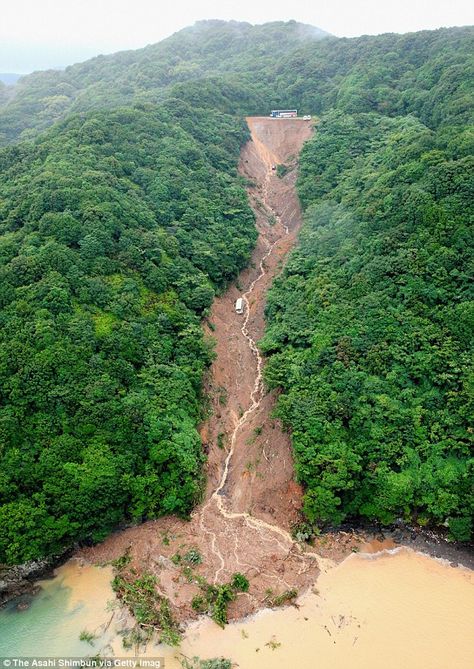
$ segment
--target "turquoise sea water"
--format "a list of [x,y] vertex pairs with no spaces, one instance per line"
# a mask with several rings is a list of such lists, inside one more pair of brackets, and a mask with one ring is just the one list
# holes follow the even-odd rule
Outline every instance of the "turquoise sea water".
[[[104,642],[102,633],[103,627],[111,616],[111,612],[107,610],[107,601],[113,597],[110,585],[110,574],[108,569],[101,569],[89,566],[83,567],[73,563],[69,563],[58,570],[57,576],[41,583],[41,590],[35,596],[24,596],[9,603],[0,610],[0,656],[46,656],[75,655],[80,657],[95,654],[99,648],[98,640],[92,645],[79,639],[80,632],[84,629],[101,636],[100,647]],[[23,604],[28,604],[28,609],[22,610],[18,607]]]

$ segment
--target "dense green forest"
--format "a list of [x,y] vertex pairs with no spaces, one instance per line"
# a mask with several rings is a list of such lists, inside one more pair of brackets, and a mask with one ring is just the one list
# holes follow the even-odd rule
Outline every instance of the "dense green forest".
[[200,415],[201,377],[212,353],[201,332],[200,317],[220,288],[245,265],[256,238],[253,216],[234,170],[247,131],[243,122],[221,114],[189,109],[184,102],[173,101],[159,108],[128,109],[72,116],[30,145],[20,144],[0,151],[0,444],[0,561],[14,562],[42,556],[82,538],[99,539],[124,518],[139,519],[171,512],[188,513],[200,492],[201,444],[195,427]]
[[[38,72],[23,78],[16,87],[14,99],[6,106],[0,108],[0,145],[18,138],[28,138],[68,113],[89,110],[93,108],[108,108],[144,102],[159,102],[173,94],[173,87],[184,83],[189,84],[218,76],[224,92],[230,100],[230,111],[248,114],[267,111],[270,81],[265,79],[271,72],[276,61],[294,50],[298,44],[311,43],[328,34],[317,28],[292,21],[269,23],[259,26],[233,21],[201,21],[158,43],[139,50],[122,52],[108,56],[100,56],[59,71]],[[211,99],[211,106],[216,108],[216,101]]]
[[199,325],[215,294],[247,263],[256,238],[254,222],[236,167],[240,148],[249,136],[242,116],[267,112],[273,105],[295,106],[322,119],[302,154],[299,190],[306,217],[300,247],[270,294],[267,312],[269,326],[261,347],[271,356],[265,372],[268,384],[282,389],[277,411],[292,433],[299,479],[306,487],[305,510],[310,521],[321,525],[361,516],[388,522],[397,517],[447,525],[457,539],[468,538],[472,498],[472,468],[468,448],[470,336],[472,329],[472,297],[468,292],[473,136],[471,122],[473,29],[449,29],[405,35],[336,39],[296,22],[255,25],[205,21],[145,49],[99,57],[62,71],[31,74],[12,89],[0,85],[0,204],[0,562],[14,563],[57,552],[78,540],[98,540],[118,524],[172,512],[187,514],[200,495],[203,456],[196,426],[202,414],[201,376],[213,353]]
[[474,317],[473,270],[474,132],[467,125],[468,70],[453,69],[448,87],[426,106],[422,89],[404,90],[405,100],[412,99],[411,114],[395,117],[366,111],[355,89],[351,94],[353,114],[334,109],[324,115],[313,139],[303,148],[298,186],[306,216],[299,247],[271,291],[267,307],[268,330],[261,346],[271,357],[265,371],[268,385],[282,389],[276,413],[291,430],[298,477],[305,487],[305,514],[311,522],[321,525],[358,517],[389,523],[397,519],[448,526],[452,537],[462,540],[470,539],[474,511],[472,437],[474,358],[472,349]]
[[[472,28],[457,28],[398,35],[365,36],[353,39],[336,39],[315,28],[294,22],[278,22],[257,26],[239,22],[203,21],[158,43],[139,50],[98,57],[59,71],[38,72],[22,78],[9,96],[0,88],[0,145],[20,138],[27,139],[69,113],[148,102],[157,103],[173,95],[184,96],[201,107],[204,103],[232,114],[266,114],[272,106],[296,106],[304,113],[320,114],[334,107],[352,112],[376,111],[389,115],[416,113],[427,124],[438,123],[444,111],[437,102],[441,97],[447,104],[454,95],[461,110],[468,111],[471,93],[468,76],[459,77],[459,73],[472,71],[473,33]],[[432,118],[435,105],[438,118]]]

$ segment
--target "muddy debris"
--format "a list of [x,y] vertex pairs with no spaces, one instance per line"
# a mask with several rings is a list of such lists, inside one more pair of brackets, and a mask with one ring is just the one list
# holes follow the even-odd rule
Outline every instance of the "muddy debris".
[[[289,119],[276,124],[267,118],[248,118],[252,138],[242,150],[239,172],[249,180],[249,199],[254,209],[259,237],[249,266],[223,295],[216,298],[207,321],[207,335],[215,339],[216,357],[204,382],[212,410],[210,417],[199,429],[207,451],[206,477],[207,484],[204,502],[196,508],[189,522],[168,517],[115,533],[100,545],[80,551],[88,560],[101,561],[119,557],[129,545],[133,567],[139,572],[149,570],[156,575],[178,618],[184,620],[194,615],[190,603],[200,579],[215,584],[226,583],[236,571],[250,577],[250,590],[229,606],[230,618],[241,617],[261,608],[266,593],[273,592],[276,598],[286,592],[301,592],[312,584],[325,560],[314,553],[314,548],[296,544],[290,533],[292,526],[300,520],[302,490],[295,480],[290,440],[278,421],[270,417],[277,395],[265,391],[262,380],[263,359],[256,346],[264,331],[264,311],[267,291],[296,241],[301,222],[301,212],[295,189],[296,168],[290,169],[282,179],[271,169],[272,165],[289,163],[289,157],[298,154],[304,142],[312,135],[310,123]],[[192,547],[201,557],[199,565],[182,565],[179,557]],[[240,296],[245,304],[244,315],[237,314],[233,306]]]

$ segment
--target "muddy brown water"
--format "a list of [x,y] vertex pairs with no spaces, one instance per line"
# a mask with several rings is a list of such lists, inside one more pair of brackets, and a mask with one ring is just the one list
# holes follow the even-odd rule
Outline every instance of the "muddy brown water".
[[[142,657],[165,657],[165,669],[179,669],[181,656],[208,658],[220,656],[231,658],[240,669],[273,669],[280,666],[301,669],[370,669],[383,666],[387,669],[471,669],[474,621],[474,573],[402,547],[377,553],[353,554],[320,576],[311,589],[298,600],[298,607],[262,611],[245,620],[232,623],[223,630],[206,618],[190,623],[179,650],[152,644],[139,652]],[[44,592],[49,598],[47,612],[55,611],[55,616],[44,621],[44,603],[36,610],[0,612],[0,650],[5,654],[70,654],[85,656],[100,651],[118,656],[135,655],[122,648],[121,630],[127,625],[127,617],[112,605],[114,598],[110,585],[110,571],[70,562],[60,569],[55,579],[43,583]],[[98,634],[92,646],[78,640],[82,628]],[[9,632],[17,635],[7,639]]]
[[474,581],[472,572],[458,568],[454,569],[430,558],[405,549],[399,549],[393,554],[386,553],[375,557],[353,555],[332,570],[320,576],[313,589],[299,600],[299,608],[293,607],[278,611],[264,611],[244,623],[235,623],[223,631],[208,622],[201,622],[189,631],[183,650],[188,655],[227,656],[246,669],[273,669],[278,666],[302,669],[374,668],[380,666],[396,669],[467,669],[473,666]]
[[[0,656],[45,656],[76,655],[81,657],[90,653],[92,646],[79,638],[81,631],[85,630],[99,637],[102,648],[107,640],[117,639],[117,621],[125,615],[116,605],[115,597],[111,587],[111,581],[113,574],[111,567],[100,568],[92,565],[82,564],[76,560],[71,560],[57,569],[54,578],[38,581],[39,591],[35,596],[23,596],[10,602],[0,610]],[[113,602],[112,608],[107,604]]]
[[[301,213],[295,189],[296,157],[304,143],[312,134],[311,124],[301,120],[274,120],[258,117],[247,119],[252,139],[242,150],[239,170],[251,181],[248,189],[249,199],[255,213],[259,236],[249,267],[240,274],[238,281],[214,301],[209,319],[212,325],[208,333],[216,342],[216,356],[206,380],[206,389],[212,405],[212,415],[200,430],[208,455],[206,474],[207,486],[204,502],[196,507],[189,523],[175,518],[164,518],[116,533],[98,546],[81,551],[81,556],[89,560],[103,561],[118,557],[129,548],[133,567],[139,571],[148,570],[156,575],[161,593],[169,599],[175,616],[184,622],[194,615],[189,602],[200,589],[187,580],[169,559],[177,552],[185,553],[191,547],[198,550],[203,558],[197,572],[211,583],[226,583],[235,572],[243,572],[252,583],[251,592],[233,602],[228,609],[231,620],[259,610],[269,588],[277,594],[294,588],[300,591],[310,586],[320,569],[325,569],[332,556],[322,556],[295,543],[290,534],[291,525],[298,520],[302,491],[295,481],[290,439],[277,420],[271,417],[275,396],[266,392],[262,382],[263,359],[256,344],[264,332],[264,310],[267,291],[295,243],[301,220]],[[283,162],[290,168],[284,178],[279,178],[273,168]],[[235,314],[234,304],[238,296],[245,301],[245,314]]]
[[[205,658],[225,655],[245,669],[293,666],[299,669],[363,667],[463,669],[472,666],[471,656],[474,602],[473,573],[384,542],[358,543],[345,533],[336,535],[316,552],[296,546],[288,532],[301,504],[301,488],[294,482],[290,438],[270,416],[275,397],[263,391],[260,374],[263,362],[255,346],[264,328],[263,316],[266,292],[295,240],[302,219],[294,187],[295,169],[279,180],[272,168],[276,163],[292,163],[312,127],[297,120],[248,119],[253,140],[243,149],[240,170],[255,182],[248,190],[260,234],[252,264],[226,293],[215,300],[211,315],[217,341],[217,356],[206,384],[215,411],[202,430],[202,436],[209,446],[207,497],[188,523],[170,517],[118,532],[99,545],[79,552],[82,560],[103,561],[121,556],[129,547],[136,569],[153,571],[179,619],[186,622],[192,615],[189,604],[194,590],[169,558],[177,551],[195,545],[205,558],[198,571],[210,581],[226,581],[235,570],[249,575],[251,591],[230,606],[230,617],[238,620],[222,630],[206,618],[188,623],[180,652]],[[47,583],[26,610],[18,610],[14,603],[0,613],[0,650],[4,654],[63,654],[86,655],[99,651],[124,655],[121,632],[132,623],[126,613],[118,609],[110,585],[110,572],[73,560],[59,570],[57,577]],[[269,586],[277,592],[295,586],[302,594],[296,607],[261,612]],[[180,667],[176,650],[151,644],[143,653],[149,656],[165,656],[167,669]],[[244,320],[233,312],[233,301],[244,293],[247,309]],[[97,635],[92,647],[78,639],[82,628]],[[225,449],[216,446],[219,433],[225,434]],[[337,565],[355,546],[364,553],[352,554]],[[220,401],[224,388],[227,394],[226,403]]]

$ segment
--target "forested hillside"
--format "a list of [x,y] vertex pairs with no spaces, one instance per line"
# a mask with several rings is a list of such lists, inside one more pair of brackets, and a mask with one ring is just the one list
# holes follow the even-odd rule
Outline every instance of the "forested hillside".
[[351,39],[335,39],[316,28],[293,22],[278,22],[256,26],[239,22],[203,21],[145,49],[95,58],[59,71],[38,72],[23,78],[15,88],[14,96],[3,96],[0,84],[0,145],[22,138],[27,140],[68,113],[147,102],[156,103],[174,95],[183,96],[201,107],[204,99],[213,107],[236,115],[267,114],[271,107],[298,107],[302,113],[322,114],[333,107],[351,112],[374,111],[390,115],[416,113],[426,124],[438,123],[444,113],[439,98],[449,104],[454,95],[460,110],[467,115],[471,96],[469,76],[458,77],[460,73],[472,72],[473,32],[471,28],[444,29],[401,35],[391,34]]
[[256,237],[253,216],[234,172],[240,148],[248,133],[242,122],[221,114],[194,110],[176,101],[158,108],[128,109],[72,117],[45,134],[33,145],[20,144],[0,152],[0,441],[1,445],[0,512],[0,561],[18,562],[48,554],[81,538],[99,539],[124,518],[134,520],[170,512],[187,513],[200,492],[201,444],[195,427],[201,415],[201,377],[211,353],[200,328],[200,317],[222,285],[246,264]]
[[267,112],[269,81],[265,78],[277,61],[303,43],[312,43],[328,34],[321,30],[292,21],[269,23],[259,26],[233,21],[201,21],[158,43],[139,50],[122,52],[109,56],[101,56],[59,71],[38,72],[23,78],[16,88],[14,99],[2,109],[0,96],[0,145],[19,138],[28,138],[70,112],[83,111],[95,108],[112,108],[132,103],[159,102],[173,93],[172,86],[219,77],[232,99],[230,111],[246,114]]
[[243,115],[268,112],[273,105],[297,107],[322,118],[302,155],[299,193],[307,216],[299,247],[273,290],[267,308],[269,327],[261,346],[271,357],[266,369],[267,384],[283,389],[277,411],[293,434],[298,476],[306,488],[305,511],[312,524],[330,523],[361,516],[388,522],[397,517],[448,525],[453,537],[469,537],[472,471],[468,448],[470,337],[472,333],[472,299],[468,284],[472,191],[472,29],[453,29],[405,35],[336,39],[296,22],[253,25],[206,21],[145,49],[97,58],[59,72],[38,73],[25,78],[12,91],[0,88],[0,167],[0,562],[14,563],[51,554],[79,540],[98,540],[118,524],[171,512],[187,514],[200,494],[202,453],[196,426],[202,415],[201,376],[213,353],[203,338],[200,321],[215,293],[247,263],[256,238],[253,217],[236,169],[240,148],[248,136]]
[[[338,92],[343,110],[328,111],[302,153],[299,188],[306,219],[298,248],[271,292],[267,308],[269,326],[261,348],[271,356],[265,373],[268,385],[283,388],[276,412],[291,430],[298,476],[305,487],[305,512],[310,522],[320,525],[359,517],[389,523],[397,519],[448,526],[452,536],[463,541],[470,538],[474,508],[472,443],[474,294],[472,289],[474,172],[472,112],[472,69],[455,65],[468,54],[457,52],[455,39],[415,74],[402,69],[398,80],[391,82],[384,101],[382,90],[368,83],[387,80],[392,67],[377,59]],[[385,54],[385,61],[394,62],[396,56]]]

